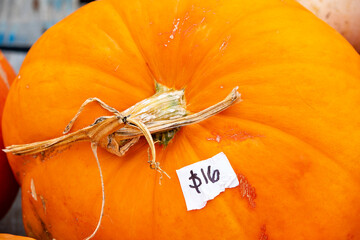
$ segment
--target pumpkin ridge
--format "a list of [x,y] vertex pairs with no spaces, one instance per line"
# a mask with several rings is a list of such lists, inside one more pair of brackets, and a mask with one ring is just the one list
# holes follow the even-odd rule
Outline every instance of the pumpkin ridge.
[[[96,67],[90,63],[84,63],[68,60],[71,67],[66,69],[71,69],[86,68],[92,71],[98,72],[103,76],[109,77],[113,80],[118,80],[119,84],[115,86],[119,89],[124,89],[129,90],[129,88],[133,88],[127,93],[131,93],[139,91],[139,87],[144,88],[144,83],[148,82],[148,89],[144,90],[143,91],[142,95],[149,92],[150,89],[153,90],[153,79],[147,79],[149,80],[144,79],[139,85],[135,85],[134,79],[128,80],[116,74],[116,71],[108,71],[98,67]],[[58,72],[61,72],[62,67],[58,64],[61,63],[55,58],[50,58],[46,59],[47,67],[51,65],[53,75]],[[45,60],[42,59],[37,59],[24,66],[22,70],[19,75],[24,71],[28,69],[31,69],[39,64]],[[44,83],[48,84],[48,79],[44,79],[36,83]],[[92,80],[97,82],[100,77],[99,77],[94,76]],[[115,88],[114,90],[114,84],[111,85],[113,86],[108,88],[113,90],[120,91]],[[103,85],[107,83],[107,81],[102,81],[101,83],[97,83]],[[83,79],[80,81],[87,81],[90,79]],[[109,82],[109,86],[112,84]],[[135,87],[137,91],[134,91]]]
[[[153,76],[153,72],[146,60],[146,58],[144,54],[144,51],[135,39],[133,34],[130,30],[129,24],[125,21],[124,17],[121,15],[119,11],[118,12],[112,3],[113,2],[99,1],[98,4],[102,4],[101,3],[109,5],[111,10],[117,14],[118,17],[119,15],[119,21],[120,19],[125,27],[126,25],[126,29],[131,37],[131,40],[134,42],[138,53],[141,57],[140,59],[141,59],[144,64],[144,67],[148,69],[148,71],[147,71],[152,82],[154,78],[155,80],[155,76]],[[115,39],[104,29],[98,27],[98,29],[102,32],[107,36],[108,36],[111,41],[115,43],[118,48],[122,50],[123,49]],[[96,2],[92,2],[89,4],[93,4]]]
[[[225,119],[235,119],[232,121],[236,122],[238,120],[246,121],[257,124],[263,127],[265,127],[280,133],[285,135],[286,136],[291,137],[304,144],[315,150],[322,155],[329,159],[330,160],[336,160],[323,151],[315,146],[312,145],[303,139],[290,133],[279,127],[278,127],[271,125],[262,123],[264,122],[257,121],[253,119],[246,119],[235,116],[223,116],[219,115],[219,117],[221,117]],[[204,122],[200,122],[199,125],[204,124],[206,124]]]
[[[191,85],[191,89],[195,94],[199,92],[198,89],[203,87],[200,85],[202,84],[201,79],[206,79],[210,77],[215,75],[215,79],[212,82],[208,83],[207,87],[211,85],[219,85],[230,84],[236,80],[233,79],[240,79],[236,81],[241,89],[242,86],[252,86],[256,84],[263,84],[268,82],[268,79],[264,79],[259,82],[255,82],[250,77],[252,72],[270,69],[276,67],[284,67],[291,66],[295,70],[301,68],[305,68],[310,70],[313,68],[315,59],[310,58],[306,60],[312,60],[312,62],[309,62],[298,57],[293,59],[290,64],[288,59],[280,60],[282,59],[272,59],[272,62],[268,63],[269,62],[264,61],[264,65],[261,61],[261,65],[257,64],[249,65],[242,65],[245,59],[241,58],[231,63],[236,66],[240,66],[236,72],[233,71],[229,72],[222,72],[216,67],[211,69],[211,71],[202,70],[204,74],[197,76],[194,80],[196,84]],[[327,71],[341,72],[345,74],[355,80],[359,78],[359,72],[354,72],[349,71],[347,66],[341,68],[339,65],[335,66],[330,62],[323,62],[326,60],[320,59],[315,63],[320,72],[322,68]],[[241,79],[243,74],[248,77],[246,79]],[[242,82],[243,80],[247,83],[244,84]],[[237,78],[231,76],[239,76]],[[354,64],[354,68],[356,67]]]
[[147,57],[145,53],[146,52],[142,47],[139,41],[136,39],[134,34],[132,30],[131,29],[129,22],[125,20],[124,16],[119,12],[113,3],[112,1],[110,2],[105,2],[112,6],[112,10],[113,8],[115,13],[116,12],[120,19],[123,21],[124,25],[128,31],[130,36],[131,36],[132,41],[134,42],[137,49],[140,54],[141,55],[146,67],[148,68],[148,72],[151,77],[157,81],[158,80],[154,74],[153,74],[154,72],[150,65],[147,63],[149,62]]
[[[320,148],[309,143],[304,139],[303,139],[288,132],[281,128],[263,123],[255,120],[245,119],[234,116],[228,116],[220,115],[221,113],[217,115],[217,117],[225,119],[234,119],[233,121],[235,122],[239,120],[239,119],[245,122],[248,122],[258,124],[258,125],[266,128],[276,132],[276,134],[280,134],[287,138],[292,138],[299,142],[313,151],[317,152],[319,154],[328,159],[334,164],[345,171],[346,170],[350,170],[345,167],[345,166],[341,164],[341,159],[336,159],[335,157],[331,156]],[[358,179],[350,174],[348,174],[354,181],[358,181]],[[206,122],[201,122],[197,124],[200,125],[204,125],[209,123]],[[210,119],[207,121],[214,121],[214,119]],[[265,137],[267,136],[263,136],[261,137]],[[206,128],[205,126],[202,127]]]
[[[185,81],[182,87],[184,88],[191,80],[201,69],[199,68],[206,58],[211,54],[212,50],[219,47],[219,40],[223,38],[226,34],[229,31],[236,26],[237,23],[245,19],[253,14],[258,14],[264,11],[268,11],[272,9],[283,8],[282,4],[275,4],[270,6],[268,10],[269,6],[264,7],[248,12],[234,20],[232,24],[224,30],[223,29],[221,34],[217,35],[218,40],[215,41],[210,45],[196,65],[192,67],[197,70],[193,72]],[[147,66],[149,70],[149,74],[158,82],[163,83],[162,78],[162,72],[161,67],[156,67],[158,66],[152,67],[147,63],[156,62],[162,62],[162,59],[158,59],[158,56],[148,56],[147,52],[143,48],[141,42],[137,37],[138,35],[132,30],[132,26],[126,19],[117,9],[113,2],[109,2],[114,8],[117,13],[122,19],[136,46]],[[169,80],[165,79],[165,84],[172,86],[175,84],[173,80]],[[181,44],[177,44],[177,51],[174,52],[178,53],[181,49]],[[173,21],[178,18],[178,13],[174,13]],[[300,4],[296,3],[296,8],[304,9]],[[154,73],[159,72],[161,76],[156,76]],[[177,65],[175,65],[176,69],[173,71],[177,72]],[[149,61],[149,58],[153,59],[155,61]],[[154,71],[154,68],[160,68],[156,70],[158,71]],[[153,47],[158,48],[158,45]],[[179,56],[177,53],[176,55],[178,58]]]
[[[219,36],[217,41],[214,41],[214,45],[210,46],[209,48],[199,62],[195,65],[195,69],[197,69],[197,71],[193,73],[190,77],[187,82],[190,82],[194,77],[198,78],[203,79],[203,74],[198,75],[200,76],[196,76],[199,71],[201,71],[207,72],[207,71],[201,69],[203,68],[208,69],[204,67],[207,65],[212,65],[211,62],[214,57],[216,57],[216,55],[211,58],[208,63],[203,66],[201,65],[205,62],[204,60],[211,54],[213,49],[217,49],[219,46],[217,43],[227,35],[226,33],[232,29],[235,28],[238,23],[244,20],[248,17],[254,14],[261,14],[263,10],[264,11],[269,11],[277,8],[281,8],[283,6],[277,4],[270,7],[269,6],[249,12],[245,15],[240,17],[232,22],[231,26],[225,29],[222,33],[217,36]],[[196,78],[194,81],[199,84],[203,83],[201,81],[197,81]],[[267,30],[267,32],[276,31],[274,30]],[[294,8],[302,8],[300,5],[299,6]],[[252,66],[255,68],[258,66]],[[278,29],[280,28],[275,28]]]
[[[153,83],[149,81],[148,87],[146,89],[142,81],[141,93],[139,93],[139,86],[132,84],[133,82],[129,81],[125,81],[117,76],[106,71],[102,71],[101,68],[95,68],[91,66],[85,64],[79,63],[75,63],[76,68],[72,63],[72,67],[67,69],[73,68],[75,70],[79,68],[83,69],[85,67],[94,72],[99,72],[101,77],[95,77],[92,79],[83,79],[79,80],[85,82],[91,80],[90,85],[95,84],[103,89],[107,88],[107,92],[112,92],[119,97],[119,101],[119,102],[123,101],[120,98],[125,98],[123,95],[119,94],[119,92],[126,92],[127,94],[126,98],[131,99],[134,98],[139,99],[139,95],[143,96],[144,99],[150,94],[154,92]],[[35,61],[25,66],[24,65],[24,70],[30,69],[37,66],[37,62],[39,65],[41,61],[39,58],[39,61]],[[55,59],[47,60],[47,65],[53,68],[57,66],[57,61],[52,61]],[[57,72],[61,72],[61,66],[52,71],[51,75],[57,76]],[[39,85],[43,83],[48,84],[47,78],[37,82],[36,84]],[[77,104],[73,103],[74,107],[74,113],[77,108],[82,102]],[[110,81],[117,81],[118,79],[119,84],[115,85],[115,87]],[[68,82],[63,82],[63,86],[71,85],[71,82],[67,81]],[[100,79],[104,79],[103,77],[109,81],[101,80],[101,83],[97,82]],[[65,109],[71,110],[73,107],[69,107]],[[137,95],[130,96],[128,95],[135,93]],[[50,88],[46,94],[50,94],[49,93]],[[58,91],[55,88],[54,91]],[[92,95],[87,97],[93,97]],[[61,104],[59,107],[62,108]]]

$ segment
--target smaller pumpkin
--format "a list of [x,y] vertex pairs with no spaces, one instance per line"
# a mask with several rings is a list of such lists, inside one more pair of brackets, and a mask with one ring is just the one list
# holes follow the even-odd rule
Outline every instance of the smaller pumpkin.
[[[0,213],[0,219],[6,214],[10,207],[17,193],[18,189],[18,185],[16,182],[9,165],[8,161],[4,152],[0,150]],[[9,89],[11,83],[15,77],[15,73],[6,59],[4,55],[0,51],[0,119],[2,119],[2,114],[5,102]],[[2,137],[2,130],[0,126],[0,146],[2,150],[4,147]]]
[[318,17],[323,20],[338,31],[340,33],[353,45],[358,52],[360,52],[360,0],[298,0],[301,4],[307,8],[312,12]]
[[0,240],[32,240],[33,238],[26,237],[14,235],[8,234],[0,234]]

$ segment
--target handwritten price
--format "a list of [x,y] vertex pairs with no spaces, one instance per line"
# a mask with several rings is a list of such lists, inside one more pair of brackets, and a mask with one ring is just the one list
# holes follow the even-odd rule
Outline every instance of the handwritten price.
[[209,200],[213,199],[227,188],[232,188],[238,186],[239,182],[235,173],[230,163],[225,154],[222,152],[212,157],[186,166],[180,169],[176,170],[184,197],[188,211],[203,208]]
[[[207,169],[207,173],[206,175],[203,168],[200,169],[203,179],[204,181],[205,179],[205,184],[208,184],[209,182],[214,183],[220,180],[220,171],[217,169],[215,169],[212,173],[211,170],[211,166],[208,166]],[[190,170],[190,175],[189,180],[191,180],[193,185],[190,184],[189,187],[194,188],[198,194],[201,194],[201,192],[199,189],[199,188],[202,184],[203,183],[201,179],[196,172],[195,174],[193,170]]]

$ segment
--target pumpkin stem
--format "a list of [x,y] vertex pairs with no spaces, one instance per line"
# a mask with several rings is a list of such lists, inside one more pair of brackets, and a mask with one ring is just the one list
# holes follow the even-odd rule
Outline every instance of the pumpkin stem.
[[[127,121],[128,123],[133,124],[139,128],[145,137],[149,145],[151,152],[152,159],[151,161],[149,160],[151,170],[152,169],[154,169],[160,172],[160,173],[164,172],[160,167],[158,162],[156,162],[156,156],[155,145],[152,137],[150,132],[146,126],[140,121],[130,118],[128,118]],[[164,173],[169,177],[170,178],[168,174]]]
[[[2,151],[16,155],[28,155],[40,153],[56,147],[67,145],[80,141],[88,141],[95,142],[99,145],[106,148],[110,152],[115,154],[121,156],[136,142],[138,137],[145,136],[150,146],[154,145],[151,134],[166,132],[184,126],[197,123],[217,114],[231,106],[237,102],[241,101],[240,96],[236,86],[232,91],[224,100],[197,113],[189,114],[184,107],[183,90],[179,91],[171,90],[158,93],[149,98],[138,103],[121,113],[117,111],[112,111],[110,106],[105,108],[112,112],[116,112],[114,116],[101,117],[96,120],[94,124],[69,134],[50,140],[27,144],[8,146]],[[92,101],[96,101],[100,103],[99,99],[93,98],[84,103],[77,114],[69,124],[65,131],[69,131],[73,123],[86,104]],[[151,146],[153,159],[151,163],[155,168],[155,148]],[[114,149],[113,146],[118,146],[118,149]],[[101,102],[101,104],[107,105]]]
[[87,240],[88,240],[94,237],[98,230],[99,230],[104,213],[105,199],[105,190],[103,176],[99,159],[97,153],[97,146],[98,144],[94,142],[91,142],[91,148],[96,159],[97,164],[99,172],[101,182],[102,194],[102,203],[101,207],[100,216],[96,227],[92,234],[86,238],[84,239]]
[[67,134],[71,129],[73,125],[76,120],[87,104],[92,103],[90,102],[95,102],[99,103],[101,107],[102,107],[110,112],[114,113],[116,115],[120,115],[121,117],[121,113],[117,110],[111,107],[99,99],[95,97],[93,98],[88,98],[80,107],[77,113],[65,128],[65,131],[64,129],[63,134]]

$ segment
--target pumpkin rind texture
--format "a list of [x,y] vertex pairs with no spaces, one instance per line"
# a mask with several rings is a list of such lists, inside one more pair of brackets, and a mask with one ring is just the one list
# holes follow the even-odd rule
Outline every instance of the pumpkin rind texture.
[[[4,152],[0,150],[0,219],[3,218],[8,211],[11,206],[18,191],[18,185],[16,182],[9,164],[6,156]],[[9,89],[11,83],[15,77],[15,74],[9,63],[6,59],[2,52],[0,50],[0,118],[1,120],[6,98],[8,93]],[[0,126],[0,148],[3,149],[4,147],[2,136],[2,130]]]
[[[122,111],[155,93],[154,80],[170,88],[184,89],[189,112],[198,112],[222,100],[237,85],[244,101],[203,122],[181,128],[166,148],[156,145],[157,158],[162,168],[172,179],[164,177],[159,185],[160,174],[149,168],[146,140],[142,139],[122,157],[115,156],[102,149],[97,150],[103,173],[106,197],[103,219],[94,239],[354,239],[360,239],[360,124],[360,57],[348,42],[333,29],[321,21],[295,1],[285,0],[197,1],[99,0],[83,7],[47,31],[30,50],[10,91],[4,112],[3,125],[6,146],[45,140],[61,136],[63,130],[87,98],[96,97],[113,107]],[[89,142],[81,142],[37,156],[7,156],[22,188],[24,224],[28,235],[37,239],[84,239],[94,231],[99,217],[102,202],[99,172]],[[199,210],[187,211],[176,170],[193,163],[210,158],[221,152],[227,156],[240,182],[238,187],[226,190]],[[94,103],[84,109],[72,131],[88,126],[98,117],[111,114]]]

